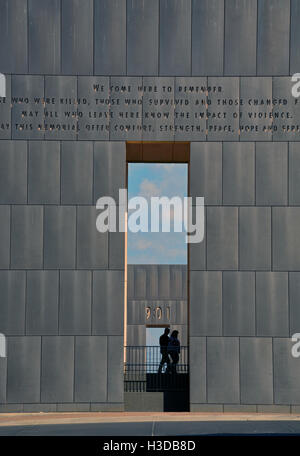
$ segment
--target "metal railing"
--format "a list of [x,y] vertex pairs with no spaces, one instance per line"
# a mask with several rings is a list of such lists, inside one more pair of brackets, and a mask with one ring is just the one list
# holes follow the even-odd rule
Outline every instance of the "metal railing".
[[188,346],[182,346],[180,350],[178,362],[176,362],[176,357],[169,353],[167,354],[169,362],[161,366],[162,355],[159,346],[126,346],[125,351],[124,376],[124,388],[126,392],[166,391],[182,391],[187,389],[188,385],[188,375],[189,371],[188,356]]

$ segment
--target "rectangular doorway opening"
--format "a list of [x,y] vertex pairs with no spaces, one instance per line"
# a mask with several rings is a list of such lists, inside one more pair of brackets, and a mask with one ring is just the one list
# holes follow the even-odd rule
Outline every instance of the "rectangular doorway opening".
[[186,241],[186,227],[184,223],[184,201],[188,194],[188,183],[189,143],[127,143],[127,178],[128,200],[126,246],[125,284],[124,353],[124,375],[125,409],[129,411],[189,411],[189,367],[188,334],[189,309],[188,300],[188,245]]

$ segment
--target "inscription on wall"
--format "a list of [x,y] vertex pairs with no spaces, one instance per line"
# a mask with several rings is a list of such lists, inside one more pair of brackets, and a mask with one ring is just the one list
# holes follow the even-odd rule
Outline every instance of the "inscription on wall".
[[292,83],[290,77],[196,77],[192,78],[148,77],[32,76],[15,75],[7,77],[7,98],[0,98],[0,139],[41,139],[70,140],[68,139],[107,141],[121,140],[214,141],[300,141],[300,100],[291,96]]

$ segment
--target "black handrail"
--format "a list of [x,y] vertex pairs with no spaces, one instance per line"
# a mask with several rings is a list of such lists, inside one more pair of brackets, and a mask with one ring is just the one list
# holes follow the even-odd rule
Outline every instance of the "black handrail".
[[172,356],[171,350],[167,348],[164,359],[170,361],[161,365],[162,355],[160,346],[126,346],[125,350],[124,379],[125,391],[130,392],[155,391],[180,391],[185,390],[188,386],[188,374],[189,370],[188,355],[188,346],[181,346],[178,361],[176,355]]

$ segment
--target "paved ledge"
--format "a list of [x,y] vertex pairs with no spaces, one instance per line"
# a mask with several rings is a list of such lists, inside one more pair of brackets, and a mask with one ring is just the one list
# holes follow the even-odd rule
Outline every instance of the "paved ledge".
[[67,413],[47,413],[42,412],[38,413],[0,413],[0,426],[28,426],[52,424],[74,424],[97,423],[107,423],[162,422],[197,422],[238,421],[242,422],[253,421],[300,421],[300,414],[264,413],[242,413],[238,412],[232,413],[218,413],[214,412],[208,413],[153,413],[131,412],[93,412],[77,413],[73,412]]

